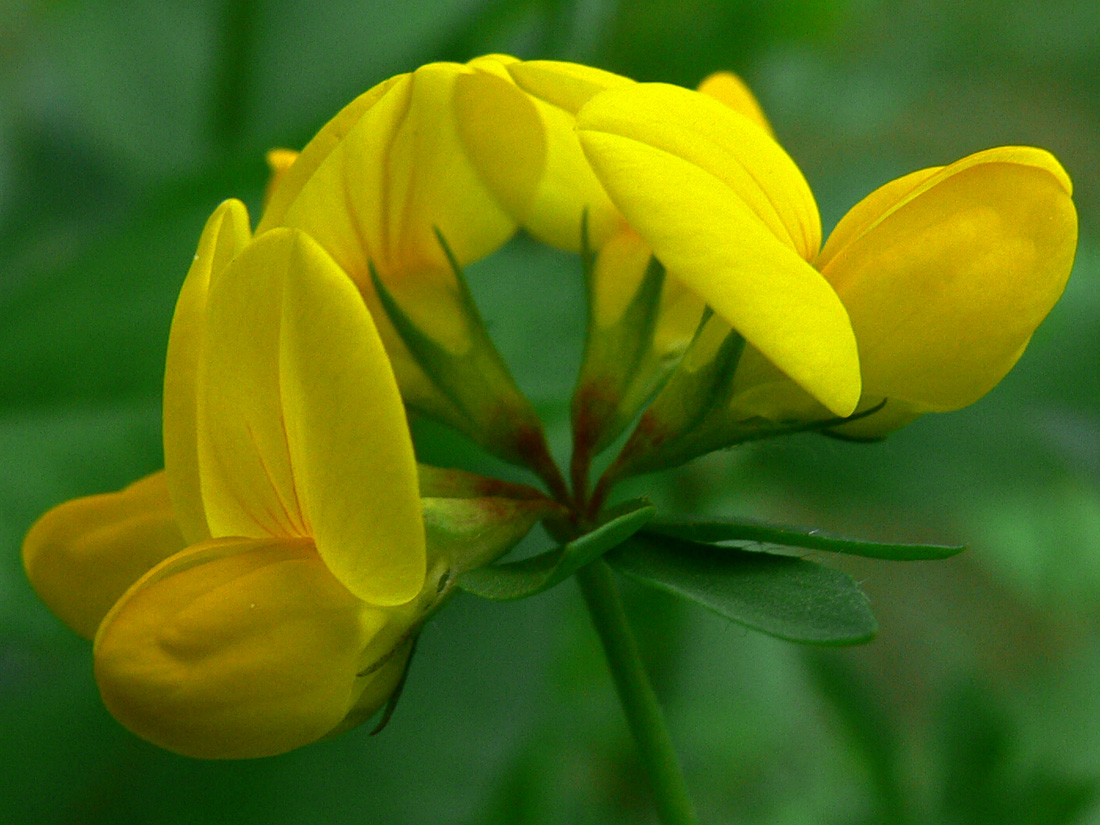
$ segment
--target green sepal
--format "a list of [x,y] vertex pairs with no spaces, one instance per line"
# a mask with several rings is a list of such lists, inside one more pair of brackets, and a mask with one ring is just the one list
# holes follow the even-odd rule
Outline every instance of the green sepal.
[[614,473],[619,477],[675,466],[727,444],[727,409],[734,390],[734,379],[745,345],[744,338],[720,318],[708,312],[683,358],[649,408],[645,411],[616,461]]
[[619,436],[675,365],[675,360],[665,361],[655,352],[653,337],[665,281],[665,269],[655,258],[651,257],[639,287],[619,320],[611,326],[601,327],[597,324],[594,303],[595,259],[585,255],[585,280],[588,285],[589,309],[583,359],[572,401],[572,420],[576,439],[594,456]]
[[400,679],[384,705],[379,720],[368,735],[375,736],[379,734],[387,727],[395,712],[408,680],[412,661],[415,655],[419,637],[419,632],[408,641],[409,651]]
[[[733,397],[735,374],[745,347],[745,339],[728,324],[708,309],[682,363],[683,368],[674,373],[647,413],[650,417],[660,421],[663,428],[672,434],[684,434],[705,426],[712,413],[724,409]],[[697,349],[714,349],[699,367],[691,368]],[[707,338],[717,338],[721,341],[716,348]]]
[[455,498],[459,499],[491,497],[522,500],[531,499],[545,499],[545,495],[535,487],[517,482],[511,482],[458,469],[444,468],[418,463],[418,471],[419,493],[422,498]]
[[821,551],[894,561],[938,560],[949,558],[965,550],[965,545],[942,545],[911,543],[879,542],[827,535],[814,530],[808,531],[750,521],[732,521],[720,520],[700,522],[659,522],[646,525],[646,533],[662,535],[698,543],[733,543],[740,549],[758,552],[771,552],[775,547],[789,555],[790,549],[795,548],[810,551]]
[[583,357],[572,399],[571,412],[574,437],[572,471],[573,488],[583,496],[587,488],[589,469],[593,458],[619,437],[675,370],[689,343],[665,342],[658,348],[657,333],[659,323],[667,307],[669,287],[664,266],[651,254],[627,304],[614,323],[600,325],[599,279],[639,274],[601,270],[601,259],[610,245],[596,253],[590,248],[586,214],[581,227],[581,253],[588,307],[588,314]]
[[874,406],[847,417],[832,417],[816,420],[787,420],[773,421],[762,417],[732,418],[729,404],[733,395],[733,377],[744,342],[736,332],[731,332],[720,348],[717,356],[694,376],[684,369],[678,370],[652,404],[641,417],[635,429],[607,472],[609,481],[678,466],[707,453],[756,441],[801,433],[822,433],[847,441],[872,442],[880,439],[865,439],[837,434],[832,428],[859,421],[880,411],[888,403],[885,399]]
[[489,564],[510,550],[540,521],[549,517],[562,515],[563,507],[545,497],[518,499],[496,496],[475,498],[421,498],[421,505],[429,558],[445,561],[451,577]]
[[621,514],[585,535],[544,553],[518,561],[490,565],[466,572],[458,577],[457,584],[461,589],[486,599],[505,601],[521,599],[536,595],[560,583],[582,567],[592,562],[630,538],[653,518],[656,512],[654,507],[642,500],[630,504]]
[[869,444],[878,443],[885,440],[885,435],[868,436],[850,435],[841,431],[824,429],[819,433],[826,437],[839,441],[857,444]]
[[541,423],[531,404],[520,391],[490,337],[470,292],[461,268],[442,235],[437,230],[437,236],[454,272],[458,289],[456,306],[469,337],[469,345],[461,355],[452,352],[419,327],[405,311],[371,265],[370,275],[381,305],[413,358],[447,403],[414,408],[451,426],[491,453],[511,463],[529,467],[542,477],[555,474]]
[[650,534],[638,534],[604,557],[611,566],[628,578],[698,604],[744,626],[789,641],[825,645],[846,645],[867,642],[877,633],[877,624],[864,594],[849,575],[796,557],[749,552],[724,546],[706,544]]

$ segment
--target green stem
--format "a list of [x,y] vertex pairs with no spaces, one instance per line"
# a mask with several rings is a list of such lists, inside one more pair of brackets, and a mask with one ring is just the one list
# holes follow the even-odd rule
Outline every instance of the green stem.
[[624,712],[636,742],[644,769],[651,785],[660,819],[664,825],[697,825],[697,818],[655,694],[641,663],[638,647],[628,623],[623,605],[606,562],[598,560],[576,572],[576,576],[593,622],[602,643]]

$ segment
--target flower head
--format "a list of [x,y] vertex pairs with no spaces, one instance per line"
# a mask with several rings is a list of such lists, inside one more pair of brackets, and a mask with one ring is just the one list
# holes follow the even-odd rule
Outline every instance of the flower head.
[[[206,758],[280,754],[368,719],[399,688],[420,626],[447,597],[457,576],[492,561],[546,517],[553,533],[570,534],[598,522],[607,489],[619,476],[675,464],[717,447],[814,424],[877,436],[925,412],[955,409],[975,401],[1006,375],[1063,289],[1072,264],[1077,228],[1069,179],[1055,159],[1039,149],[1003,146],[892,181],[853,207],[824,245],[814,196],[743,82],[726,72],[712,75],[695,91],[632,80],[583,66],[489,55],[464,64],[434,63],[380,84],[344,108],[304,149],[269,154],[273,175],[255,236],[243,204],[227,200],[208,221],[178,300],[169,340],[164,387],[164,470],[115,493],[65,503],[41,517],[22,549],[29,578],[55,613],[94,642],[95,676],[108,709],[134,732],[173,751]],[[548,243],[583,254],[590,310],[584,359],[574,399],[573,487],[567,490],[531,404],[518,391],[479,317],[461,268],[499,248],[521,227]],[[539,473],[555,501],[528,487],[416,464],[405,406],[438,416],[503,458]],[[656,392],[656,398],[592,495],[587,487],[592,457],[615,439]],[[550,554],[553,575],[568,559],[569,543]],[[535,556],[496,573],[525,576]]]

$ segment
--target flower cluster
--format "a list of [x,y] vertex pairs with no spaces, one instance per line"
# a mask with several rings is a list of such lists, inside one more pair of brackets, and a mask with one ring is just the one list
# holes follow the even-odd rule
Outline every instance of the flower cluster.
[[[300,152],[271,152],[272,177],[255,233],[242,203],[227,200],[210,217],[181,290],[169,338],[164,387],[164,470],[115,493],[68,501],[41,517],[22,548],[29,578],[45,602],[74,630],[94,640],[95,675],[106,706],[126,727],[165,748],[199,757],[236,758],[281,753],[363,722],[391,700],[403,680],[418,631],[466,575],[499,558],[542,520],[554,535],[574,538],[601,524],[610,486],[624,476],[670,467],[715,449],[796,430],[825,430],[857,438],[879,437],[925,413],[957,409],[979,399],[1007,373],[1065,287],[1077,240],[1070,179],[1050,153],[1025,146],[996,148],[889,182],[852,207],[824,243],[815,197],[748,90],[735,76],[719,72],[693,90],[632,80],[581,65],[489,55],[464,64],[431,64],[383,82],[344,107]],[[590,299],[586,348],[572,407],[574,439],[570,485],[558,471],[537,416],[493,346],[463,280],[462,267],[493,253],[518,231],[580,255]],[[409,409],[441,420],[499,457],[533,471],[547,490],[417,464],[406,418]],[[590,460],[636,421],[636,427],[591,494]]]

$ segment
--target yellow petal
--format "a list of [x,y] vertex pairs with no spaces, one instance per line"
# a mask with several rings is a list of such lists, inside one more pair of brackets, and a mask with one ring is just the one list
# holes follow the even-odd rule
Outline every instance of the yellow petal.
[[1077,222],[1067,175],[1047,152],[1021,147],[1008,147],[976,154],[936,172],[890,206],[891,199],[875,192],[867,199],[888,208],[880,219],[868,222],[863,205],[853,210],[861,231],[851,232],[843,220],[837,230],[850,240],[835,250],[822,270],[847,306],[859,343],[866,396],[885,397],[912,405],[919,411],[948,410],[971,404],[999,382],[1020,356],[1032,333],[1061,295],[1072,266],[1077,236]]
[[134,585],[104,619],[94,641],[95,673],[105,705],[117,719],[136,734],[160,746],[185,755],[204,758],[249,758],[278,754],[317,740],[338,726],[364,692],[356,677],[364,668],[363,652],[385,627],[390,615],[357,600],[333,577],[307,540],[229,540],[206,541],[171,557]]
[[518,62],[507,66],[508,70],[518,86],[532,96],[574,115],[596,94],[608,89],[634,84],[633,80],[613,73],[576,63],[542,60]]
[[353,284],[320,247],[301,234],[289,252],[292,262],[284,289],[280,351],[280,383],[285,422],[298,495],[319,552],[336,577],[357,596],[373,604],[394,605],[409,601],[422,589],[426,573],[426,553],[415,460],[404,409],[390,365],[369,314]]
[[280,225],[287,209],[295,200],[316,171],[370,108],[407,75],[397,75],[377,84],[347,105],[318,132],[302,151],[296,161],[281,178],[278,187],[274,189],[265,204],[264,213],[257,228],[257,235]]
[[719,71],[710,75],[702,81],[697,88],[698,91],[716,99],[745,116],[763,128],[769,135],[774,137],[774,132],[759,103],[749,88],[739,76],[727,71]]
[[809,224],[796,216],[817,215],[810,193],[795,165],[756,125],[721,104],[693,91],[654,85],[642,85],[604,92],[581,111],[578,121],[581,142],[593,166],[617,206],[663,264],[789,376],[839,416],[854,410],[860,393],[857,346],[842,303],[827,282],[802,258],[780,214],[792,222],[805,250],[815,246]]
[[625,229],[612,237],[600,250],[594,262],[591,312],[598,328],[605,329],[618,323],[640,287],[653,252],[638,233]]
[[[392,133],[386,153],[389,192],[381,216],[387,227],[383,237],[385,245],[378,257],[379,272],[404,271],[411,265],[416,267],[445,264],[435,232],[438,227],[462,265],[487,256],[509,239],[516,229],[515,221],[502,210],[466,157],[458,132],[455,111],[456,81],[474,70],[453,64],[429,64],[412,74],[407,110],[397,129]],[[509,99],[505,86],[498,84],[493,94],[498,101]]]
[[[298,184],[293,198],[275,223],[275,199],[260,225],[260,231],[278,226],[289,226],[301,229],[314,237],[363,288],[369,288],[368,262],[373,260],[380,271],[388,271],[388,261],[384,261],[383,238],[389,220],[387,155],[396,132],[408,108],[412,82],[411,75],[396,76],[367,108],[360,110],[356,119],[339,115],[341,129],[333,129],[326,144],[327,152],[306,170],[310,174]],[[294,170],[295,180],[289,177],[277,196],[297,182],[297,167],[305,165],[312,142],[306,147]]]
[[163,435],[167,483],[180,527],[187,542],[194,543],[210,536],[200,490],[196,423],[197,407],[197,373],[203,346],[207,295],[212,275],[220,273],[250,240],[248,211],[240,201],[229,200],[220,205],[208,221],[201,236],[195,258],[181,289],[172,322],[166,359],[163,407]]
[[200,462],[204,500],[212,533],[219,536],[313,536],[319,552],[336,577],[357,596],[377,604],[402,604],[417,594],[425,577],[425,551],[412,446],[396,384],[375,328],[355,286],[316,243],[300,232],[278,228],[256,239],[211,287],[199,423]]
[[815,260],[816,267],[820,270],[826,267],[838,251],[842,249],[878,222],[895,207],[916,191],[925,182],[941,171],[943,167],[934,167],[914,172],[896,179],[878,188],[848,211],[830,234],[823,248]]
[[826,244],[816,261],[818,268],[823,269],[837,252],[871,229],[897,209],[945,179],[972,167],[990,163],[1010,163],[1044,170],[1051,174],[1068,195],[1072,196],[1072,183],[1064,169],[1050,153],[1033,147],[1019,146],[1007,146],[981,151],[965,157],[946,167],[933,167],[908,174],[883,185],[862,200],[845,215],[830,235]]
[[[591,133],[606,133],[633,140],[680,158],[717,179],[737,198],[750,208],[777,238],[807,260],[815,258],[820,244],[820,221],[815,200],[801,172],[785,151],[750,119],[707,95],[667,84],[647,83],[612,89],[592,100],[578,117],[578,127],[590,161],[597,165],[585,141]],[[606,187],[611,188],[597,166],[597,173]],[[613,191],[611,199],[624,209]]]
[[263,201],[265,207],[270,201],[274,192],[278,187],[287,172],[299,156],[299,151],[283,148],[273,148],[266,153],[265,158],[270,174],[265,190]]
[[[540,61],[525,64],[513,59],[495,65],[515,81],[537,113],[543,157],[534,197],[525,189],[522,210],[512,207],[511,212],[533,236],[553,246],[575,252],[580,251],[582,217],[586,215],[590,247],[598,250],[621,227],[622,219],[591,170],[575,134],[575,111],[593,94],[611,86],[633,83],[626,78],[575,64]],[[531,138],[502,132],[499,123],[506,118],[496,116],[496,127],[479,136],[481,145],[492,148],[492,153],[474,146],[471,158],[483,177],[496,189],[494,169],[508,167],[493,155],[522,157],[533,142]],[[485,65],[477,60],[470,65]]]
[[[454,108],[457,130],[462,146],[483,182],[517,222],[527,216],[546,162],[546,135],[534,103],[511,82],[504,67],[482,58],[478,64],[486,70],[457,75],[454,84]],[[494,65],[503,77],[493,72]]]
[[35,523],[25,538],[22,553],[27,576],[42,600],[64,622],[82,636],[91,639],[103,617],[124,592],[147,571],[169,556],[182,550],[186,544],[175,520],[163,470],[139,480],[121,491],[71,500],[50,510]]
[[278,229],[260,236],[245,248],[210,285],[200,374],[197,425],[198,457],[203,503],[212,536],[309,536],[295,486],[282,409],[279,360],[283,289],[294,243],[292,232]]
[[405,288],[443,293],[453,288],[453,277],[434,230],[442,232],[461,264],[478,260],[502,245],[514,232],[517,224],[488,190],[465,154],[458,131],[454,103],[456,78],[476,71],[457,64],[430,64],[409,75],[398,76],[313,170],[279,220],[279,224],[301,228],[317,240],[366,292],[370,290],[368,260],[397,295]]

